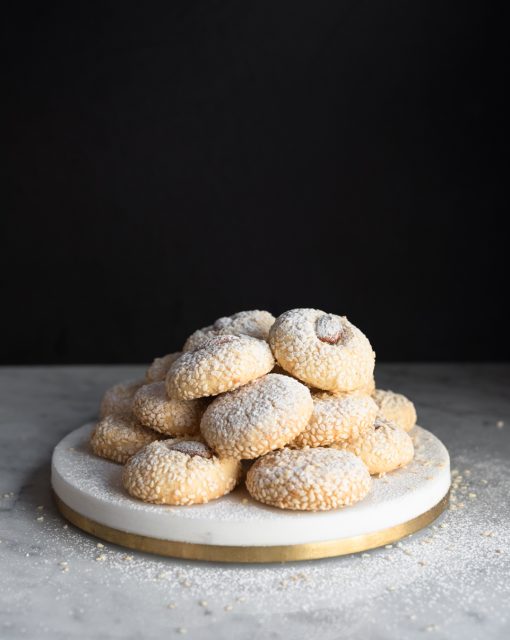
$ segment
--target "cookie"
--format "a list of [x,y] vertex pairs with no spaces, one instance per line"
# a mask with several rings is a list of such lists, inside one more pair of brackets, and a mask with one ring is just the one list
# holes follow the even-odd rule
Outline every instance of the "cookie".
[[277,318],[269,332],[269,342],[278,364],[294,376],[311,386],[323,390],[337,392],[346,392],[358,389],[368,384],[373,376],[375,356],[367,337],[344,317],[326,313],[315,309],[295,309],[286,312]]
[[200,420],[206,405],[202,400],[181,400],[168,398],[165,382],[155,382],[143,386],[137,391],[133,399],[132,410],[134,415],[141,424],[164,434],[173,436],[192,435],[199,433]]
[[291,445],[300,448],[306,446],[315,447],[326,446],[342,440],[356,439],[366,430],[373,426],[378,410],[377,405],[369,395],[342,395],[334,396],[326,392],[314,392],[312,396],[314,405],[312,415],[305,429],[297,437]]
[[284,509],[315,511],[324,511],[354,504],[366,496],[371,486],[371,480],[368,470],[361,460],[351,453],[334,449],[317,447],[319,448],[293,449],[286,448],[269,453],[256,461],[248,471],[246,485],[253,498],[266,504]]
[[264,341],[244,335],[224,335],[210,338],[204,344],[193,351],[185,353],[171,365],[166,378],[166,384],[168,395],[172,398],[186,400],[217,395],[237,388],[268,373],[274,367],[274,359],[268,344]]
[[224,394],[213,401],[206,410],[202,418],[200,428],[205,441],[221,456],[231,457],[239,459],[252,459],[285,445],[290,442],[305,429],[313,410],[313,404],[310,392],[307,387],[291,377],[277,374],[269,374],[236,390]]
[[360,438],[351,442],[347,441],[333,445],[334,447],[349,451],[360,457],[367,467],[371,475],[378,474],[384,474],[407,465],[414,458],[414,446],[411,438],[402,428],[378,416],[372,428],[364,432]]
[[209,338],[220,335],[235,334],[247,335],[259,339],[267,341],[269,330],[275,319],[273,315],[266,311],[256,310],[239,312],[231,316],[219,318],[214,324],[195,331],[186,341],[183,347],[183,352],[191,351],[203,345]]
[[406,397],[402,394],[387,390],[376,389],[374,399],[379,408],[379,412],[384,418],[400,427],[406,431],[410,431],[415,426],[417,418],[416,410],[414,404]]
[[100,406],[99,414],[101,418],[111,415],[128,415],[131,413],[132,401],[136,391],[146,382],[143,380],[127,380],[119,383],[111,387],[104,393]]
[[174,352],[161,357],[156,357],[148,368],[145,375],[146,383],[164,381],[169,368],[174,361],[180,357],[181,352]]
[[93,452],[99,456],[118,463],[123,464],[134,454],[147,444],[162,438],[158,433],[141,425],[132,417],[124,415],[108,415],[97,423],[91,435],[90,444]]
[[143,501],[157,504],[186,505],[206,503],[228,493],[234,489],[240,475],[240,462],[229,458],[219,459],[206,444],[196,441],[165,441],[151,443],[129,459],[123,470],[123,485],[130,495]]

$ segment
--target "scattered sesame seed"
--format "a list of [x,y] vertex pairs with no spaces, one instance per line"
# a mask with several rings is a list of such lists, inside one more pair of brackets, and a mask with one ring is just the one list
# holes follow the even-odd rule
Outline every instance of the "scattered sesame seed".
[[484,537],[493,537],[493,531],[489,530],[483,531],[481,535]]
[[175,609],[176,607],[176,603],[174,602],[170,602],[167,606],[167,608],[171,609]]
[[227,604],[226,606],[225,604],[224,610],[227,611],[231,611],[233,610],[233,606],[231,604]]
[[101,554],[95,558],[97,562],[104,562],[106,560],[106,556],[105,554]]
[[42,511],[40,510],[44,510],[44,506],[43,505],[39,505],[38,507],[37,505],[37,510]]
[[44,521],[44,516],[40,516],[35,519],[40,522]]
[[198,604],[203,607],[207,607],[208,605],[208,604],[207,600],[200,600]]
[[393,545],[392,544],[389,544],[385,545],[385,548],[388,549],[392,549],[393,547]]
[[187,633],[187,629],[184,627],[179,627],[177,630],[178,633],[181,634],[185,634]]

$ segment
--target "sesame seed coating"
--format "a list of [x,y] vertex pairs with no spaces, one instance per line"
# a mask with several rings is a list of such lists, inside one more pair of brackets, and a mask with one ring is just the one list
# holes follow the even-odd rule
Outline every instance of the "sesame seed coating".
[[369,395],[332,395],[327,392],[314,392],[312,396],[314,404],[313,412],[309,422],[305,429],[293,442],[293,446],[299,447],[308,446],[313,447],[326,446],[342,440],[358,438],[365,430],[373,426],[378,410],[377,405]]
[[410,431],[415,426],[417,418],[415,406],[407,397],[402,394],[387,390],[376,389],[374,399],[378,406],[380,414],[389,421],[394,423],[406,431]]
[[177,446],[174,450],[172,441],[159,441],[144,447],[128,461],[123,470],[123,485],[129,494],[144,501],[157,504],[186,505],[205,503],[228,493],[234,489],[240,475],[240,462],[227,458],[219,459],[208,447],[198,442],[196,446],[185,448]]
[[148,368],[145,375],[146,383],[164,381],[169,368],[173,362],[181,356],[181,352],[174,352],[160,357],[156,357]]
[[169,397],[185,400],[216,395],[239,387],[268,373],[274,367],[274,359],[267,343],[258,339],[243,335],[224,335],[211,338],[195,351],[185,353],[171,365],[166,378],[166,386]]
[[101,418],[114,414],[123,415],[128,415],[131,411],[133,397],[138,389],[145,383],[145,380],[130,380],[121,382],[111,387],[105,392],[101,402],[99,414]]
[[150,384],[142,386],[135,394],[132,407],[133,413],[141,424],[164,434],[176,436],[183,435],[193,435],[199,432],[200,420],[206,404],[201,400],[181,400],[168,398],[165,382],[155,382]]
[[366,336],[345,318],[313,309],[295,309],[286,312],[277,318],[269,333],[269,342],[278,364],[294,376],[311,386],[327,391],[351,391],[368,384],[373,375],[375,355]]
[[236,390],[222,395],[214,400],[205,411],[200,426],[203,437],[219,455],[241,459],[253,459],[270,451],[279,448],[292,441],[306,426],[313,410],[313,403],[310,392],[307,387],[291,377],[277,374],[269,374]]
[[271,313],[262,310],[252,310],[235,313],[234,315],[217,319],[214,324],[203,328],[196,331],[190,335],[183,347],[183,351],[191,351],[201,346],[210,338],[217,335],[237,334],[246,335],[259,339],[267,341],[270,328],[274,322],[275,318]]
[[124,415],[109,415],[100,420],[96,425],[91,435],[90,444],[93,452],[99,456],[123,464],[134,454],[146,445],[163,437],[157,433],[141,425],[132,417]]
[[371,475],[387,473],[407,465],[414,458],[414,446],[411,438],[405,431],[394,424],[379,416],[375,420],[373,428],[366,430],[356,441],[346,441],[333,445],[333,447],[349,451],[360,457],[366,465]]
[[269,453],[256,461],[248,471],[246,485],[249,492],[257,500],[266,504],[284,509],[319,511],[334,509],[356,503],[367,495],[371,486],[371,479],[367,469],[361,460],[351,453],[334,449],[317,447],[297,450],[286,448]]

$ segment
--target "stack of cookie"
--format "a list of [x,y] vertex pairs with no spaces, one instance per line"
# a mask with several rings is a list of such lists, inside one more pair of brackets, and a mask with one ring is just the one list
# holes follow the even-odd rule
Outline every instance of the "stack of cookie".
[[407,465],[415,454],[409,433],[416,421],[415,405],[402,395],[374,388],[375,354],[366,336],[345,318],[313,309],[293,309],[275,318],[267,311],[245,311],[223,319],[190,335],[182,351],[154,359],[143,380],[120,383],[107,391],[101,405],[101,417],[91,436],[91,447],[96,454],[124,465],[123,483],[130,495],[150,503],[180,505],[204,503],[231,492],[242,479],[254,499],[277,508],[304,510],[327,510],[353,504],[366,496],[371,486],[371,476],[384,474]]

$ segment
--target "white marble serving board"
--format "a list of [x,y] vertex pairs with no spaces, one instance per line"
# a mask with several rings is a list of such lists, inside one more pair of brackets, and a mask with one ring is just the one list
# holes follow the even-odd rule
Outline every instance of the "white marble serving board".
[[287,511],[266,506],[253,500],[242,486],[230,494],[204,505],[174,507],[148,504],[130,497],[121,485],[122,466],[95,456],[91,451],[88,442],[92,424],[87,424],[67,435],[55,448],[52,461],[52,485],[59,498],[80,514],[97,522],[119,530],[165,540],[216,545],[254,546],[291,545],[346,538],[373,532],[400,524],[418,516],[436,505],[447,494],[450,484],[450,468],[448,451],[433,434],[422,428],[416,426],[411,433],[415,446],[415,458],[406,468],[374,479],[370,494],[361,502],[353,506],[326,512],[305,512]]

